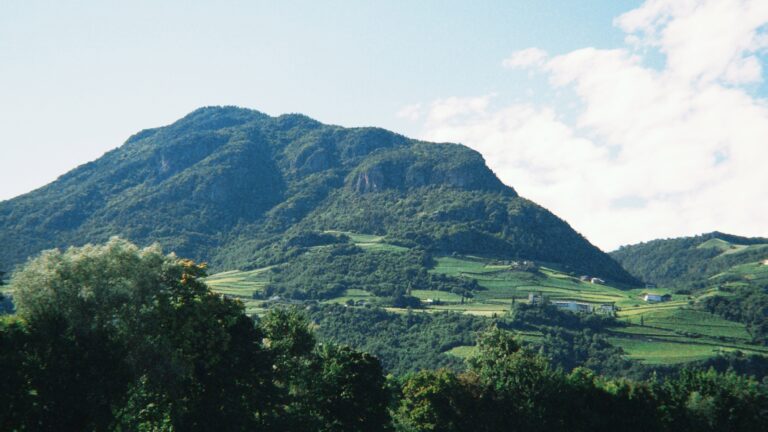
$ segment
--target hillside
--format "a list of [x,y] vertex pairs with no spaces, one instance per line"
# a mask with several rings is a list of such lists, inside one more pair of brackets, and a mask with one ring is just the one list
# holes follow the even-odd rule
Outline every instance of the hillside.
[[[339,243],[311,246],[299,257],[281,263],[246,271],[227,271],[210,276],[205,281],[214,291],[242,301],[248,314],[263,316],[273,307],[291,303],[312,310],[321,337],[375,354],[390,369],[401,373],[425,367],[458,366],[454,358],[474,353],[473,339],[478,326],[507,325],[524,341],[545,352],[555,365],[566,368],[587,364],[595,370],[618,375],[647,372],[653,368],[721,358],[729,353],[739,356],[762,356],[768,353],[757,324],[734,314],[734,306],[721,301],[724,291],[710,290],[691,295],[674,293],[666,288],[619,289],[609,284],[593,283],[546,266],[524,266],[519,262],[456,254],[433,257],[434,262],[425,273],[413,264],[419,250],[385,243],[384,237],[345,232],[332,232]],[[531,292],[541,294],[552,302],[579,302],[596,306],[608,304],[616,307],[616,313],[573,314],[550,308],[531,308],[527,299]],[[405,278],[408,273],[407,280],[420,282],[409,293],[420,302],[392,306],[387,286]],[[399,261],[379,260],[377,268],[368,272],[357,271],[382,255],[410,257]],[[647,292],[671,295],[671,301],[650,304],[641,298]],[[397,325],[400,316],[408,317],[406,330]],[[310,300],[315,292],[324,292],[321,302]],[[352,253],[330,256],[339,247]],[[399,265],[393,269],[386,264],[393,262]],[[750,317],[763,312],[758,307]],[[585,325],[590,333],[581,334]]]
[[[302,255],[308,248],[327,243],[331,250],[326,258],[357,254],[326,231],[346,231],[381,236],[387,245],[411,247],[415,252],[405,258],[385,250],[368,265],[377,265],[383,260],[410,260],[423,271],[430,267],[432,257],[457,253],[544,262],[566,271],[597,276],[621,285],[638,283],[624,269],[549,211],[519,196],[514,189],[501,183],[476,152],[460,145],[425,143],[377,128],[347,128],[325,125],[299,114],[271,117],[256,111],[232,107],[204,107],[168,126],[141,131],[99,159],[76,168],[45,187],[0,204],[0,267],[10,268],[43,249],[103,241],[116,234],[141,244],[157,242],[178,254],[209,262],[215,270],[253,269],[283,263]],[[429,275],[421,279],[429,286]]]
[[757,262],[768,258],[768,239],[742,237],[716,232],[696,236],[671,239],[662,239],[621,247],[610,255],[634,276],[646,282],[667,286],[691,288],[701,288],[709,285],[711,277],[727,271],[734,266]]
[[716,232],[699,236],[655,241],[624,247],[611,254],[638,278],[676,289],[680,293],[694,293],[696,308],[742,324],[752,341],[765,345],[768,341],[768,248],[768,239],[741,237]]

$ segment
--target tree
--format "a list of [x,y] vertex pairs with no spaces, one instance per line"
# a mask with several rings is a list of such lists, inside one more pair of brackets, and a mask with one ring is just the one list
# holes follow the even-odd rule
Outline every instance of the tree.
[[478,426],[474,401],[470,386],[451,371],[442,369],[435,371],[421,371],[407,376],[402,384],[400,403],[395,416],[399,429],[407,431],[440,431],[449,432],[481,429]]
[[387,410],[389,395],[379,361],[370,355],[332,344],[317,344],[308,319],[303,312],[295,308],[273,308],[261,318],[259,325],[263,330],[266,342],[274,356],[274,363],[272,367],[279,390],[278,398],[281,408],[272,425],[278,430],[357,431],[379,431],[388,429],[390,421]]
[[317,349],[317,374],[313,392],[314,408],[322,420],[322,431],[358,431],[362,432],[387,430],[390,422],[388,411],[389,394],[379,361],[371,355],[355,351],[348,347],[343,347],[331,344],[322,344]]
[[34,418],[34,400],[29,383],[30,379],[26,352],[27,330],[21,321],[4,319],[0,323],[0,390],[0,430],[17,430],[25,423],[27,419]]
[[205,275],[205,266],[164,254],[157,246],[141,249],[126,241],[114,238],[104,245],[49,251],[30,261],[14,278],[19,314],[27,323],[31,386],[39,412],[33,417],[39,430],[60,430],[163,429],[163,425],[179,430],[244,429],[255,428],[264,422],[272,400],[271,355],[261,344],[262,336],[251,320],[244,315],[242,304],[212,293],[199,279]]
[[523,349],[512,333],[493,326],[479,337],[477,355],[469,359],[470,370],[475,374],[491,408],[491,413],[488,422],[491,430],[509,429],[530,430],[544,430],[561,427],[561,418],[557,415],[560,398],[563,393],[563,379],[561,373],[551,368],[547,359],[530,351]]

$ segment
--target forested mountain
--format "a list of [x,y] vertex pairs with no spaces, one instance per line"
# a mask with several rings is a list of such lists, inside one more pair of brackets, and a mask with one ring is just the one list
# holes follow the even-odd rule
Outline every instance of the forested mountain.
[[610,255],[634,276],[647,282],[668,286],[701,288],[707,285],[710,278],[737,265],[757,262],[768,258],[768,238],[748,238],[717,232],[697,236],[657,240],[621,247]]
[[638,283],[623,268],[549,211],[519,196],[514,189],[501,183],[476,152],[462,145],[425,143],[377,128],[347,128],[325,125],[302,115],[269,116],[252,110],[230,107],[207,107],[195,111],[169,126],[141,131],[99,159],[76,168],[45,187],[0,204],[0,267],[7,268],[44,249],[104,241],[115,234],[144,245],[156,241],[181,255],[209,262],[217,270],[254,267],[257,263],[269,265],[290,253],[299,255],[302,247],[323,244],[330,229],[386,236],[388,243],[414,247],[428,255],[455,253],[529,259],[555,264],[566,270],[598,276],[620,284]]

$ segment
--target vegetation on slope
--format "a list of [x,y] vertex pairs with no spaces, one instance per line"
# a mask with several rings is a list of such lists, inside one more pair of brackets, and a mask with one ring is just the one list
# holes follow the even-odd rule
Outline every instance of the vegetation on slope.
[[68,173],[47,186],[0,204],[0,263],[14,266],[43,249],[105,241],[115,234],[144,245],[159,241],[166,249],[207,262],[220,271],[261,267],[275,260],[275,243],[287,249],[300,247],[287,241],[312,231],[317,236],[330,229],[382,235],[433,253],[491,253],[501,257],[543,260],[619,282],[636,283],[616,262],[593,246],[556,216],[519,196],[495,177],[478,153],[460,145],[423,143],[377,128],[348,129],[322,124],[301,115],[270,117],[259,112],[231,107],[201,108],[169,126],[143,131],[131,137],[124,145]]
[[739,237],[720,233],[713,233],[701,236],[667,240],[659,240],[622,248],[611,254],[634,274],[642,279],[667,284],[685,292],[698,292],[696,304],[698,308],[718,315],[726,319],[744,323],[751,339],[762,344],[768,343],[768,265],[764,264],[768,256],[768,239]]
[[708,285],[707,279],[736,265],[755,262],[768,258],[768,239],[740,237],[716,232],[698,236],[656,240],[629,246],[623,246],[610,255],[636,277],[644,281],[665,286],[684,288],[702,288]]
[[[276,245],[271,256],[284,257],[283,251],[298,251],[298,256],[285,263],[248,271],[231,271],[212,276],[206,280],[216,291],[243,300],[249,314],[263,315],[275,302],[269,300],[270,287],[279,277],[290,283],[282,285],[280,296],[293,303],[308,298],[306,287],[316,286],[310,293],[333,297],[317,297],[324,303],[343,304],[348,307],[333,309],[348,317],[342,322],[324,317],[325,325],[319,329],[320,335],[378,354],[388,370],[402,372],[429,366],[461,367],[460,363],[445,358],[432,342],[419,339],[422,331],[449,345],[473,340],[473,331],[442,325],[441,312],[458,312],[484,318],[463,318],[487,323],[509,323],[510,310],[520,311],[531,293],[541,294],[550,301],[572,301],[612,305],[618,308],[616,321],[610,325],[582,326],[579,322],[602,322],[601,315],[588,315],[554,323],[554,318],[574,315],[549,308],[552,315],[548,318],[535,314],[524,314],[527,318],[514,320],[514,328],[526,342],[535,344],[551,356],[553,364],[568,370],[583,364],[607,374],[642,376],[649,370],[636,364],[677,367],[681,364],[706,360],[729,355],[764,356],[768,350],[756,344],[749,326],[702,310],[701,306],[712,297],[711,292],[672,295],[672,301],[653,304],[641,300],[643,292],[670,293],[666,288],[620,290],[610,285],[585,281],[575,274],[569,274],[532,262],[459,255],[433,256],[420,248],[399,246],[388,243],[387,237],[335,231],[322,234],[322,242],[291,240],[306,247],[295,249]],[[424,258],[409,262],[403,258],[425,256],[431,263],[427,274],[413,267],[422,276],[405,278],[399,268],[408,268]],[[343,277],[352,284],[340,292],[331,290],[339,278],[328,274],[348,274],[345,266],[361,264],[370,271],[352,272],[352,277]],[[333,248],[355,246],[355,254],[341,256],[344,268],[337,268],[324,258]],[[407,291],[419,301],[399,304],[388,313],[371,308],[396,304],[390,293]],[[411,319],[415,326],[397,324],[407,305],[430,315]],[[460,345],[445,351],[449,353],[471,352],[471,345]],[[382,255],[396,261],[380,266],[376,264]],[[311,300],[303,304],[323,310],[323,305]],[[383,323],[375,326],[368,316],[374,316]],[[327,268],[336,268],[334,272],[323,272]]]
[[645,381],[605,378],[580,367],[568,373],[552,367],[542,355],[521,345],[515,335],[496,326],[482,333],[465,372],[425,370],[397,378],[386,379],[376,358],[335,344],[317,344],[307,319],[295,309],[275,308],[255,323],[244,315],[241,304],[210,292],[201,281],[205,268],[191,261],[164,255],[156,248],[141,249],[117,239],[106,245],[48,252],[28,263],[13,279],[19,303],[19,317],[0,322],[0,366],[3,391],[0,395],[0,427],[4,430],[111,430],[342,431],[562,431],[626,430],[691,431],[765,430],[768,426],[768,387],[753,378],[729,373],[687,370],[673,376]]

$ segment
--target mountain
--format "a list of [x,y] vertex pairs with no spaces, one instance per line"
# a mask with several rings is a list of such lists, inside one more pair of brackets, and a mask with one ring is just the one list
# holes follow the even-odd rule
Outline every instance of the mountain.
[[731,268],[768,259],[768,238],[755,238],[743,237],[717,232],[713,232],[692,237],[656,240],[623,247],[611,253],[611,256],[633,275],[644,281],[666,286],[702,288],[710,284],[710,279],[720,274],[729,272]]
[[[269,116],[256,111],[233,107],[206,107],[195,111],[166,127],[144,130],[130,137],[123,145],[92,162],[80,166],[38,190],[0,203],[0,265],[9,268],[44,249],[104,241],[115,234],[141,244],[157,242],[178,254],[209,262],[217,270],[253,268],[298,256],[309,246],[343,242],[329,230],[381,235],[388,244],[417,249],[424,264],[434,255],[462,254],[542,261],[567,271],[597,276],[619,284],[637,284],[636,280],[609,257],[549,211],[518,195],[514,189],[503,184],[485,164],[480,154],[462,145],[424,143],[378,128],[345,128],[323,124],[300,114]],[[351,246],[339,245],[328,256],[350,253]]]

